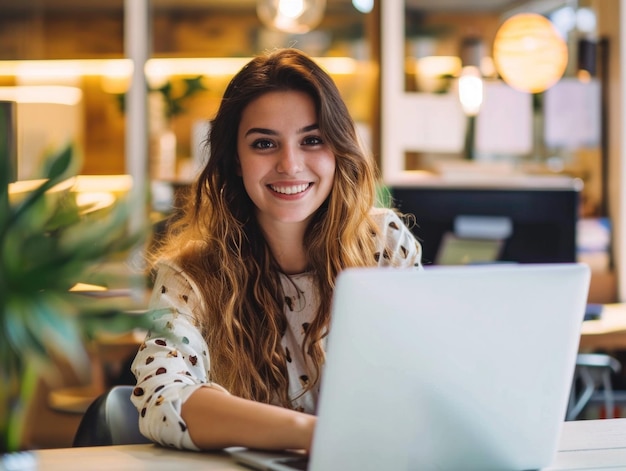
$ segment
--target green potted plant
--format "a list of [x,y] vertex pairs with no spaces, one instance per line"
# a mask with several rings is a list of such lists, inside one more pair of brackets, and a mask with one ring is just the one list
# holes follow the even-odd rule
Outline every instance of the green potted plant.
[[[131,316],[108,304],[70,290],[79,282],[90,282],[89,274],[97,264],[112,257],[122,256],[139,247],[149,232],[143,229],[133,234],[129,233],[128,218],[131,206],[128,201],[118,200],[112,205],[100,210],[78,204],[76,194],[71,191],[71,178],[75,175],[78,165],[73,145],[69,145],[46,160],[45,178],[28,191],[12,199],[9,190],[9,151],[0,146],[0,453],[18,449],[21,427],[20,414],[32,391],[34,380],[44,368],[49,368],[49,355],[59,356],[78,369],[87,365],[87,355],[84,347],[86,338],[99,330],[126,331],[149,323],[144,315]],[[0,113],[0,144],[6,141],[4,118]],[[146,278],[139,273],[140,282]]]

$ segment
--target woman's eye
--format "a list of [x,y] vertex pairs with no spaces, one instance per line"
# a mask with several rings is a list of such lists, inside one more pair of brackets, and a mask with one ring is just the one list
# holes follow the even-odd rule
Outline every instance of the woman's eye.
[[260,150],[273,148],[274,146],[273,142],[271,140],[263,139],[257,139],[259,140],[255,140],[252,144],[252,147],[256,149],[260,149]]
[[305,145],[312,146],[324,144],[320,136],[309,136],[304,139],[303,144]]

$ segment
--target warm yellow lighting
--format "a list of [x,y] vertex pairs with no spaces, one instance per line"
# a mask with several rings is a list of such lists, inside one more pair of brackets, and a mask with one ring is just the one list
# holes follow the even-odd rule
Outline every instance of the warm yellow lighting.
[[77,192],[101,192],[105,191],[115,194],[128,194],[132,188],[133,183],[132,176],[125,174],[119,175],[79,175],[74,178],[72,189]]
[[[36,77],[40,81],[48,79],[52,81],[70,71],[78,77],[91,75],[103,77],[103,87],[114,86],[117,94],[120,90],[120,84],[127,83],[132,71],[132,62],[127,59],[105,59],[97,60],[0,61],[0,76],[7,76],[16,77],[20,80],[28,80]],[[231,76],[236,74],[252,57],[226,57],[224,58],[154,58],[147,61],[146,66],[146,73],[149,81],[154,82],[173,75],[188,75]],[[332,75],[352,74],[356,72],[357,63],[354,59],[347,57],[317,57],[313,58]]]
[[[8,188],[8,193],[10,204],[17,204],[25,199],[28,195],[46,182],[46,179],[34,179],[32,180],[20,180],[13,183],[9,183]],[[71,189],[72,184],[72,180],[65,180],[46,191],[47,198],[54,200],[67,191]]]
[[145,68],[147,76],[156,78],[173,75],[233,75],[243,67],[251,58],[239,58],[229,57],[227,58],[157,58],[148,60]]
[[132,62],[127,59],[111,59],[93,60],[32,60],[10,61],[0,61],[0,76],[15,76],[19,78],[27,80],[32,79],[53,79],[71,77],[79,77],[89,75],[107,75],[112,70],[121,71],[115,73],[119,74],[130,75],[132,68]]
[[493,56],[496,67],[503,80],[513,88],[530,93],[539,93],[549,88],[561,78],[567,65],[568,57],[567,45],[555,27],[547,18],[535,13],[523,13],[514,16],[505,21],[498,30],[494,39]]
[[460,73],[462,64],[460,58],[455,56],[427,56],[417,60],[416,73],[417,86],[419,91],[428,92],[439,92],[446,87],[450,77],[455,77]]
[[132,63],[128,61],[111,60],[102,64],[101,73],[102,78],[101,81],[103,91],[114,94],[123,93],[129,88],[130,76],[132,72]]
[[[155,79],[172,75],[189,75],[230,76],[234,75],[246,64],[253,58],[245,57],[238,58],[232,57],[226,58],[166,58],[150,59],[146,65],[146,75]],[[356,60],[346,57],[320,57],[314,59],[331,74],[350,74],[355,72],[356,68]]]
[[489,56],[485,56],[481,58],[480,65],[480,71],[482,76],[488,78],[496,78],[497,72],[494,63],[493,58]]
[[80,192],[75,195],[77,207],[81,209],[81,214],[84,215],[95,212],[99,210],[107,208],[111,206],[115,203],[116,199],[112,193],[106,192],[88,192],[84,193]]
[[347,57],[318,57],[320,58],[315,58],[316,62],[327,71],[330,75],[349,75],[355,73],[357,68],[357,60]]
[[56,86],[14,86],[12,87],[0,87],[0,100],[14,101],[18,103],[47,103],[67,105],[73,106],[79,104],[82,99],[82,90],[76,87]]
[[101,291],[105,291],[108,289],[107,288],[103,286],[83,283],[76,283],[73,287],[69,289],[69,291],[76,292],[86,292]]
[[304,0],[279,0],[278,9],[279,14],[286,17],[291,19],[295,19],[302,15],[304,11]]
[[8,188],[9,199],[12,204],[14,204],[20,201],[29,193],[33,191],[47,181],[43,179],[34,179],[32,180],[23,180],[11,183],[9,183]]
[[323,17],[326,4],[326,0],[257,0],[257,13],[261,21],[268,27],[283,32],[300,34],[305,33],[315,28],[321,21]]
[[17,69],[15,74],[19,79],[26,80],[38,79],[59,80],[73,80],[83,74],[80,65],[75,61],[66,61],[63,67],[56,66],[56,64],[42,61],[35,61],[31,62],[23,61],[17,65]]
[[584,69],[579,69],[581,70],[578,70],[576,75],[579,81],[583,83],[590,83],[592,79],[590,72]]
[[[127,195],[131,191],[133,183],[132,176],[124,174],[120,175],[79,175],[68,179],[52,187],[47,193],[52,194],[67,191],[71,191],[77,194],[77,202],[81,207],[86,206],[92,206],[97,203],[99,208],[109,206],[114,202],[115,198]],[[36,179],[32,180],[22,180],[8,184],[9,196],[12,203],[18,202],[25,196],[43,184],[47,180],[41,179]]]

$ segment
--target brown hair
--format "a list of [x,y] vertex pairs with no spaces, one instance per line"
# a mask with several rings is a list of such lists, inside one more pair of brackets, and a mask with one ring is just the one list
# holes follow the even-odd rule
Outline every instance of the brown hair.
[[210,153],[207,163],[198,178],[180,219],[173,223],[167,243],[159,255],[173,258],[197,284],[202,293],[205,309],[199,322],[209,346],[211,362],[211,379],[239,396],[263,402],[277,402],[290,408],[286,359],[280,343],[287,324],[284,312],[284,300],[279,275],[280,269],[265,240],[255,218],[253,205],[237,172],[237,133],[242,113],[246,106],[261,95],[272,91],[293,90],[305,92],[314,100],[321,135],[336,157],[336,168],[333,186],[329,197],[314,215],[305,235],[304,244],[319,294],[320,306],[306,333],[303,348],[304,357],[309,359],[309,390],[317,383],[324,357],[321,341],[328,329],[331,300],[337,274],[346,267],[373,265],[375,225],[368,214],[375,201],[376,169],[371,159],[360,147],[352,118],[333,80],[316,62],[300,51],[290,48],[277,50],[252,59],[229,83],[216,116],[212,121],[208,140]]

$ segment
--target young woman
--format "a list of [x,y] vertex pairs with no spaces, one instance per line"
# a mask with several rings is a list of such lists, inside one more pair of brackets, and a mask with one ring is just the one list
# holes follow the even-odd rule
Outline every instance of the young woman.
[[156,278],[150,306],[159,327],[142,345],[131,367],[137,380],[132,399],[140,413],[141,433],[163,445],[189,449],[216,449],[233,445],[270,449],[309,449],[312,440],[332,295],[337,274],[345,268],[375,266],[420,267],[421,248],[394,210],[374,208],[376,183],[375,165],[360,147],[353,122],[332,79],[309,57],[295,49],[282,49],[253,59],[230,81],[208,136],[211,153],[180,219],[173,224],[155,264]]

